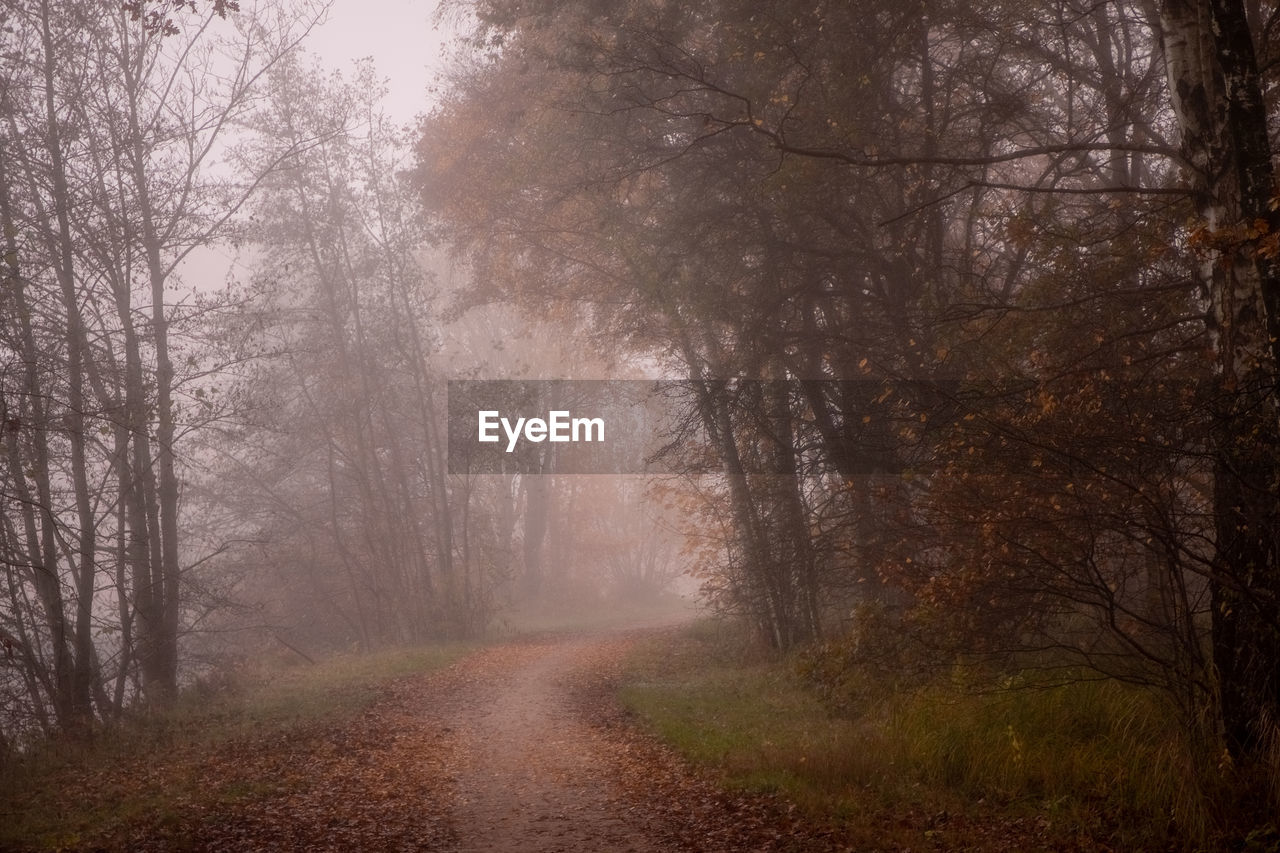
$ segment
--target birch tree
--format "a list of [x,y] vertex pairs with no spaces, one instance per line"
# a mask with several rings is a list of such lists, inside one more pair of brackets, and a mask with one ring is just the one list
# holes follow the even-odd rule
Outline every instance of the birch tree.
[[1197,274],[1208,300],[1214,379],[1213,491],[1216,553],[1213,581],[1212,632],[1222,718],[1229,749],[1239,758],[1258,758],[1277,740],[1280,722],[1280,399],[1280,270],[1276,179],[1270,135],[1270,116],[1246,3],[1235,0],[1166,0],[1150,11],[1164,53],[1170,99],[1178,122],[1193,200],[1200,222],[1190,237],[1199,257]]

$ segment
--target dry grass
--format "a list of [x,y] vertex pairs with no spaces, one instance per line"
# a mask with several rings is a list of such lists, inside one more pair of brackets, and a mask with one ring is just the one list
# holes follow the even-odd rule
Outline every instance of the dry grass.
[[[856,713],[839,713],[817,696],[793,663],[745,653],[730,629],[701,626],[659,646],[650,646],[635,657],[621,698],[664,739],[697,764],[715,769],[729,786],[781,791],[817,818],[844,823],[856,843],[869,849],[892,849],[926,841],[984,849],[1005,849],[996,838],[1010,826],[1030,835],[1029,842],[1081,849],[1109,848],[1130,850],[1215,849],[1230,835],[1242,842],[1250,828],[1225,826],[1219,809],[1225,779],[1212,762],[1197,754],[1171,712],[1151,692],[1110,681],[1088,681],[1038,688],[1004,682],[961,689],[952,681],[886,691],[877,700],[861,703]],[[915,825],[885,829],[906,819]]]

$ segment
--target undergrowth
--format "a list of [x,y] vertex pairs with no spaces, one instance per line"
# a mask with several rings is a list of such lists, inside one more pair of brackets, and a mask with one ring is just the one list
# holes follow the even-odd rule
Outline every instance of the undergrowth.
[[718,772],[729,787],[782,792],[815,817],[839,823],[857,848],[877,849],[922,843],[984,847],[983,835],[1013,823],[1045,844],[1073,849],[1171,850],[1266,849],[1266,815],[1231,814],[1229,782],[1210,756],[1198,752],[1159,695],[1140,687],[1085,677],[1051,685],[1037,684],[1033,676],[944,677],[861,690],[855,703],[836,701],[813,681],[813,658],[801,656],[780,660],[751,646],[732,626],[704,623],[644,647],[635,655],[620,698],[664,739],[696,763]]

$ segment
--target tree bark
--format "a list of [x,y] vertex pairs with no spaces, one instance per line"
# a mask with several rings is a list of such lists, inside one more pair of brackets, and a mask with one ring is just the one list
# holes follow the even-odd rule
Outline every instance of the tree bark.
[[1266,112],[1246,9],[1240,0],[1164,0],[1158,22],[1168,72],[1171,101],[1181,129],[1184,154],[1191,167],[1191,191],[1202,224],[1199,273],[1210,303],[1210,335],[1215,356],[1213,453],[1216,550],[1212,594],[1212,642],[1223,730],[1228,749],[1237,759],[1257,760],[1280,717],[1280,476],[1280,429],[1276,396],[1280,359],[1280,264],[1265,244],[1280,223],[1271,206],[1275,191]]

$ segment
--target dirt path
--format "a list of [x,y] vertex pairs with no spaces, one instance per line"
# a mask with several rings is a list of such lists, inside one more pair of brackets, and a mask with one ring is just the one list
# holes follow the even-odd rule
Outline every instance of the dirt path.
[[460,853],[558,853],[562,851],[616,851],[620,853],[646,853],[660,849],[658,820],[629,798],[617,778],[624,770],[599,727],[590,726],[570,697],[571,681],[601,649],[599,639],[576,637],[551,642],[527,643],[487,650],[462,666],[474,679],[469,687],[450,697],[443,709],[448,728],[456,734],[453,767],[456,798],[452,816]]
[[[346,721],[297,727],[281,737],[256,737],[228,745],[187,765],[205,793],[186,802],[178,814],[129,820],[99,843],[62,849],[150,851],[431,851],[435,853],[717,853],[829,850],[780,804],[766,797],[729,795],[688,768],[636,725],[614,701],[612,687],[627,650],[652,629],[622,633],[549,637],[486,647],[439,671],[390,683],[366,712]],[[231,797],[233,791],[263,790],[261,797]]]
[[552,853],[631,853],[781,851],[789,853],[843,849],[828,837],[808,826],[785,803],[766,796],[726,794],[712,781],[695,773],[637,725],[614,701],[612,688],[622,661],[632,644],[660,627],[621,633],[555,637],[481,650],[442,675],[424,697],[450,734],[450,819],[457,853]]

